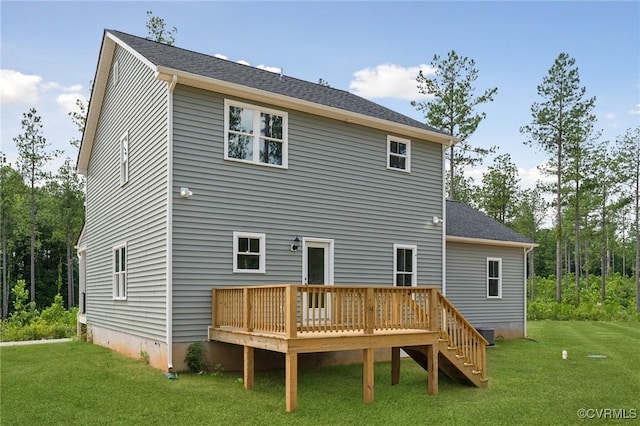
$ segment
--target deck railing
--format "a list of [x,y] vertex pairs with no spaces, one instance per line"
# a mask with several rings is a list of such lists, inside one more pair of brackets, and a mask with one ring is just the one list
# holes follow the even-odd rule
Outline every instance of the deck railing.
[[448,347],[455,349],[456,355],[475,370],[485,373],[485,347],[487,342],[436,287],[403,287],[282,284],[278,285],[213,288],[212,293],[212,327],[217,328],[237,329],[243,331],[281,335],[287,338],[296,338],[299,333],[318,332],[359,332],[365,334],[372,334],[377,331],[388,331],[406,329],[420,329],[438,331],[441,338],[448,340]]
[[487,341],[464,317],[447,298],[438,292],[438,306],[437,311],[439,316],[438,320],[440,337],[447,340],[450,348],[454,348],[457,355],[467,363],[471,365],[474,371],[481,372],[483,380],[486,376],[486,361],[485,357]]
[[288,337],[296,337],[297,333],[312,332],[362,332],[370,335],[376,330],[421,329],[433,330],[435,325],[429,323],[430,301],[437,297],[437,288],[423,287],[398,287],[295,285],[254,286],[226,288],[213,288],[212,293],[212,323],[214,327],[234,328],[250,332],[258,332],[282,334]]

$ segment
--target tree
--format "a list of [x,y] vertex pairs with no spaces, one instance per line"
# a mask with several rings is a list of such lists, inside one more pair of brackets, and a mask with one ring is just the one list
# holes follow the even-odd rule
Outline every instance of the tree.
[[619,169],[623,174],[623,179],[626,189],[623,194],[633,203],[634,207],[635,249],[635,269],[634,273],[636,296],[636,310],[640,313],[640,127],[633,129],[628,129],[624,135],[619,136],[617,140],[616,159]]
[[148,32],[147,39],[151,40],[171,46],[173,46],[175,39],[173,35],[177,33],[177,28],[173,26],[170,30],[166,29],[166,25],[164,19],[153,16],[153,11],[147,11],[148,20],[146,24]]
[[460,139],[460,143],[451,146],[448,153],[449,169],[448,183],[449,189],[449,198],[455,200],[457,195],[456,174],[462,175],[462,168],[471,167],[481,162],[484,157],[494,152],[495,148],[485,149],[473,148],[467,140],[476,130],[480,122],[486,117],[486,112],[479,113],[475,111],[478,106],[491,101],[497,92],[497,88],[491,88],[484,91],[480,96],[476,96],[474,84],[478,77],[478,71],[475,67],[475,61],[466,57],[462,57],[452,50],[445,59],[435,54],[430,65],[437,71],[434,77],[427,77],[421,70],[417,77],[419,94],[433,95],[433,99],[421,102],[411,101],[412,106],[424,113],[428,125],[446,132],[453,137]]
[[318,83],[320,85],[326,87],[331,87],[329,83],[325,80],[323,78],[319,78]]
[[83,183],[75,172],[70,158],[67,158],[62,166],[58,169],[56,200],[57,198],[59,225],[58,229],[65,246],[66,264],[67,298],[67,307],[70,308],[74,305],[75,298],[74,269],[75,258],[74,253],[74,247],[79,233],[83,224],[84,210],[84,198]]
[[479,204],[481,209],[489,216],[502,223],[506,223],[511,221],[515,212],[516,196],[519,190],[519,180],[517,166],[512,162],[509,154],[503,154],[495,157],[493,165],[488,167],[488,171],[483,176]]
[[16,279],[15,275],[16,265],[14,253],[16,248],[16,241],[23,240],[22,233],[25,213],[24,209],[23,195],[26,189],[22,177],[19,172],[13,169],[10,164],[6,162],[6,157],[0,152],[0,230],[2,273],[2,318],[8,318],[10,286],[9,283]]
[[556,300],[561,303],[562,295],[562,252],[563,230],[562,222],[564,161],[566,157],[564,150],[568,143],[577,141],[584,136],[585,126],[593,121],[591,112],[595,102],[595,97],[585,99],[586,88],[580,86],[580,81],[578,69],[575,65],[575,60],[566,53],[561,53],[556,59],[542,83],[537,87],[537,91],[542,100],[533,104],[531,108],[532,122],[525,126],[521,127],[520,132],[527,135],[529,139],[524,143],[531,146],[536,145],[549,154],[556,156],[548,162],[556,176],[556,198],[555,203],[556,211],[555,222],[556,256]]
[[48,144],[42,133],[42,126],[41,119],[35,108],[31,108],[28,112],[23,114],[23,118],[21,122],[22,128],[24,133],[14,138],[18,151],[18,163],[20,171],[23,177],[27,182],[30,188],[30,196],[29,200],[30,206],[30,274],[31,300],[35,302],[35,258],[36,236],[36,185],[49,175],[44,168],[47,163],[55,158],[59,155],[59,151],[48,151]]

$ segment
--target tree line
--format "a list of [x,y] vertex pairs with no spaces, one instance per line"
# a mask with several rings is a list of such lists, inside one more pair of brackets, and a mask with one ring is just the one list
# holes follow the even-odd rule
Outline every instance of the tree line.
[[[640,313],[640,127],[629,129],[612,141],[603,139],[593,112],[596,100],[595,96],[588,97],[586,88],[581,86],[579,72],[574,59],[566,53],[560,53],[537,88],[538,100],[531,105],[531,121],[520,128],[525,144],[548,155],[547,161],[539,167],[541,172],[555,181],[551,184],[539,182],[534,188],[521,188],[517,167],[508,153],[497,155],[477,185],[464,171],[480,164],[487,155],[496,153],[497,148],[482,149],[471,146],[469,139],[486,115],[476,110],[483,104],[494,100],[498,88],[489,88],[477,95],[474,83],[479,75],[473,60],[451,51],[447,57],[434,56],[431,65],[438,72],[433,76],[427,76],[420,72],[417,77],[419,93],[432,95],[432,99],[412,105],[424,113],[426,122],[461,140],[447,151],[449,171],[446,182],[450,199],[457,199],[468,203],[540,244],[529,257],[530,297],[535,298],[534,277],[536,273],[546,277],[554,275],[556,282],[556,302],[563,302],[563,275],[570,274],[574,282],[573,303],[579,306],[581,290],[588,289],[598,276],[602,302],[606,299],[607,277],[615,272],[625,276],[633,276],[635,281],[636,311]],[[553,208],[552,229],[545,226],[548,208]]]

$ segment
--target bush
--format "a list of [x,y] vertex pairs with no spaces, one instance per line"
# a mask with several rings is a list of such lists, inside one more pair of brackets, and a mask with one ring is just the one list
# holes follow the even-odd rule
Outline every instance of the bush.
[[188,346],[185,358],[184,360],[187,365],[189,371],[193,373],[198,373],[202,371],[207,371],[209,364],[205,356],[206,351],[202,342],[194,342]]
[[35,307],[35,302],[28,302],[29,294],[24,280],[19,280],[11,291],[15,298],[13,305],[14,311],[7,320],[0,321],[0,341],[17,341],[64,338],[76,336],[77,322],[77,308],[73,308],[69,311],[65,310],[62,296],[56,295],[51,306],[45,309],[40,313]]

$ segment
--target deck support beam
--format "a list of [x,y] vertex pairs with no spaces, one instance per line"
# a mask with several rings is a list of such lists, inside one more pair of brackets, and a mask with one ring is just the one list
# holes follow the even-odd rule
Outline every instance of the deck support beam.
[[254,386],[255,358],[254,355],[254,348],[250,346],[244,346],[243,376],[244,386],[247,390],[252,390]]
[[363,402],[367,404],[374,402],[374,348],[367,348],[363,350]]
[[432,344],[427,346],[427,369],[428,375],[427,379],[428,385],[428,395],[438,395],[438,373],[439,369],[438,365],[439,349],[437,341]]
[[391,385],[395,385],[399,383],[400,377],[400,347],[391,347]]
[[297,360],[298,354],[294,352],[285,354],[285,383],[286,405],[286,412],[292,412],[296,410],[297,400]]

